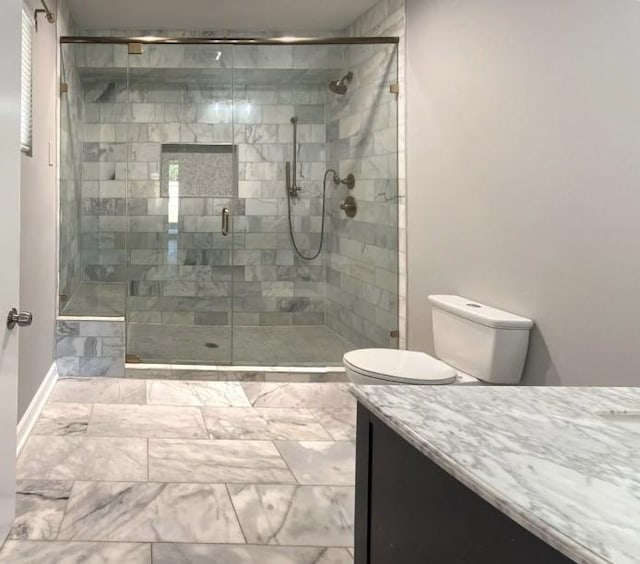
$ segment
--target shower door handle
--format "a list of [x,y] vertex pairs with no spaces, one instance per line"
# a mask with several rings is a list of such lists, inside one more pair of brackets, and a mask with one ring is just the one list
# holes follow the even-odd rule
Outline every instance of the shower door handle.
[[222,227],[221,231],[223,236],[227,236],[229,233],[229,209],[225,207],[225,208],[222,209]]

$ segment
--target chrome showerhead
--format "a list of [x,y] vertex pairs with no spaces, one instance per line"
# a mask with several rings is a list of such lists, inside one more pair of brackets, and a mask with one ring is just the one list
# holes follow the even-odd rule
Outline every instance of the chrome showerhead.
[[339,95],[345,95],[348,89],[347,83],[353,79],[353,73],[350,71],[338,80],[331,81],[328,86],[331,91]]

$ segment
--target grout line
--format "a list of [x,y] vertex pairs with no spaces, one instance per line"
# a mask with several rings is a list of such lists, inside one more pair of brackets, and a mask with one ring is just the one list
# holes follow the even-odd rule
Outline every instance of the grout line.
[[207,436],[207,440],[211,440],[210,432],[206,422],[206,418],[204,414],[204,407],[206,406],[198,406],[201,419],[203,424],[204,430]]
[[326,408],[308,408],[308,410],[320,426],[324,431],[331,439],[331,440],[335,440],[335,437],[320,419],[316,412],[317,410],[324,409],[328,409]]
[[[295,482],[296,486],[302,485],[298,477],[294,471],[292,469],[282,452],[278,446],[276,441],[274,440],[273,439],[272,443],[282,459],[289,470],[289,471],[295,480]],[[299,441],[289,441],[292,442],[301,442]]]
[[61,531],[63,523],[67,515],[69,505],[76,487],[76,481],[72,480],[71,487],[69,491],[69,496],[65,504],[62,514],[62,518],[61,518],[57,528],[56,533],[53,540],[57,540]]
[[248,544],[247,537],[239,517],[238,512],[232,498],[228,483],[224,483],[228,498],[235,515],[238,525],[243,537],[246,545]]

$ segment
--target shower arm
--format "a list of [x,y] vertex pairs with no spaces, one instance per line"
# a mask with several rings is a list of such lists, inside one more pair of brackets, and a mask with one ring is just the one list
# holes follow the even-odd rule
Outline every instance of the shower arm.
[[44,14],[46,19],[49,23],[55,23],[56,19],[55,15],[49,8],[45,1],[46,0],[41,0],[41,5],[42,3],[43,8],[35,9],[34,12],[34,24],[36,32],[38,31],[38,14]]
[[[293,126],[293,167],[291,167],[291,162],[287,160],[286,167],[286,186],[288,194],[293,197],[297,196],[298,192],[302,190],[302,188],[297,186],[297,126],[298,120],[297,116],[293,116],[290,120]],[[293,168],[293,176],[291,173],[291,168]]]

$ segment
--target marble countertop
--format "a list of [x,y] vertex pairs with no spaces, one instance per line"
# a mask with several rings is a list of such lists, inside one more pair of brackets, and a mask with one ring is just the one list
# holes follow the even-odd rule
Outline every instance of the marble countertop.
[[581,563],[640,563],[640,424],[634,429],[624,427],[598,416],[600,412],[624,410],[640,413],[640,388],[500,387],[416,386],[398,385],[354,386],[350,390],[362,404],[427,456],[498,509],[575,561]]

